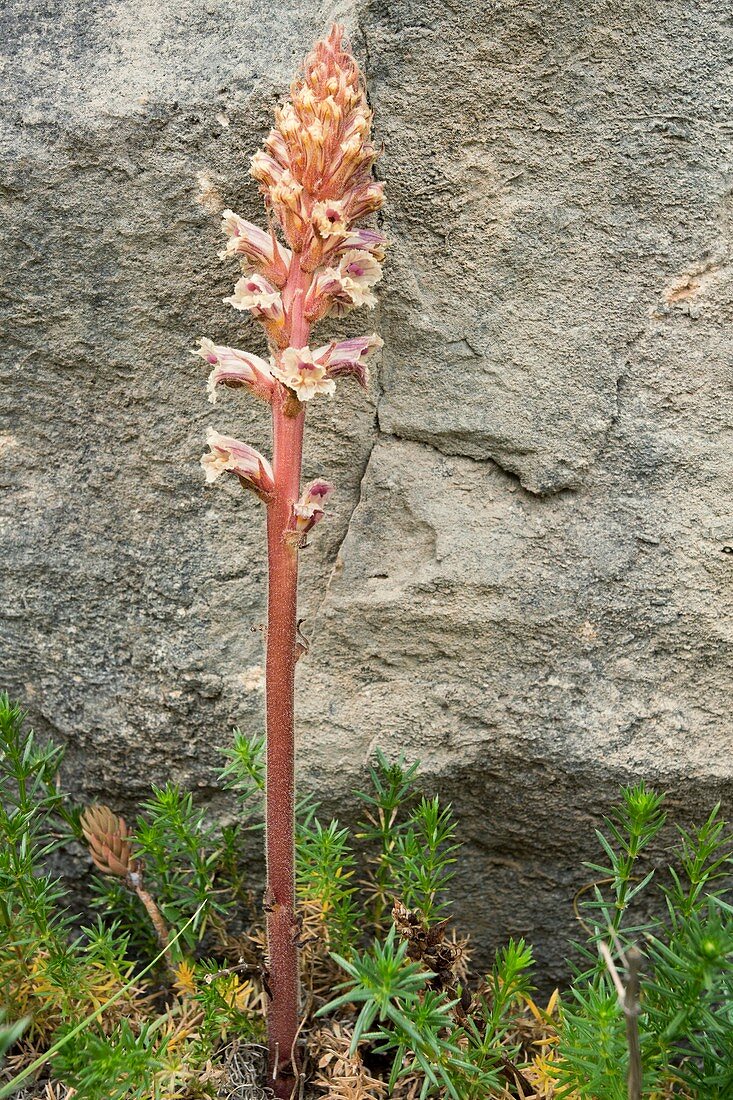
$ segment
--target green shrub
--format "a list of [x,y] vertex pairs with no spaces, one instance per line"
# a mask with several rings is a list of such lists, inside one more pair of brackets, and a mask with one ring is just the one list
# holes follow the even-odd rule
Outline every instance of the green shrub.
[[[346,1100],[439,1096],[460,1100],[518,1097],[627,1100],[629,1055],[626,1020],[616,984],[624,982],[626,953],[636,943],[643,951],[638,1022],[643,1097],[718,1100],[733,1096],[733,907],[730,833],[717,806],[700,828],[680,832],[668,871],[659,875],[645,861],[665,825],[664,800],[641,784],[624,790],[619,805],[597,835],[603,861],[589,866],[592,877],[578,908],[586,936],[571,986],[542,1009],[533,998],[531,949],[522,941],[507,943],[484,978],[468,981],[466,944],[450,931],[451,879],[460,854],[459,829],[449,807],[420,792],[418,767],[376,755],[366,790],[354,792],[365,811],[354,841],[337,820],[321,821],[317,803],[307,798],[299,805],[296,844],[304,1005],[303,1039],[315,1094]],[[236,1089],[230,1067],[247,1057],[263,1039],[268,980],[258,904],[241,868],[262,827],[263,740],[236,731],[222,768],[221,783],[237,799],[240,821],[221,830],[187,793],[171,784],[152,790],[128,838],[116,872],[100,858],[91,901],[98,914],[83,925],[71,918],[63,882],[49,873],[49,859],[59,848],[83,840],[79,808],[69,804],[60,783],[61,750],[25,729],[19,708],[0,695],[0,984],[6,1001],[0,1023],[0,1057],[7,1057],[0,1096],[10,1095],[29,1068],[40,1090],[45,1080],[88,1100],[196,1100]],[[122,820],[105,810],[108,829]]]

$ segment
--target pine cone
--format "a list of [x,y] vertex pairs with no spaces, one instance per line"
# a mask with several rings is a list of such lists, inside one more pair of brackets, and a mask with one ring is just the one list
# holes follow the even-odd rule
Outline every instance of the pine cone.
[[80,822],[84,836],[87,841],[94,864],[102,873],[124,878],[137,871],[140,862],[132,857],[130,834],[124,818],[115,814],[103,804],[86,808],[81,815]]

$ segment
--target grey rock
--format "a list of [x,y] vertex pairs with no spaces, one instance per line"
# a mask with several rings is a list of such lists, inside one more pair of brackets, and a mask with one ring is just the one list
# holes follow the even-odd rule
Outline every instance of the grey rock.
[[5,340],[2,373],[3,684],[28,707],[35,725],[68,745],[67,784],[79,798],[103,797],[127,811],[155,780],[193,785],[218,813],[232,812],[214,779],[230,726],[261,727],[265,576],[263,515],[234,485],[203,488],[198,462],[207,423],[267,448],[267,411],[229,393],[213,410],[206,403],[201,369],[187,353],[199,334],[262,351],[258,335],[222,304],[234,272],[216,261],[222,207],[261,216],[247,166],[303,52],[333,16],[345,18],[367,70],[389,196],[384,223],[393,242],[377,313],[352,323],[381,332],[387,344],[370,397],[345,387],[310,415],[305,474],[330,476],[339,485],[332,516],[303,558],[302,604],[313,646],[299,668],[301,776],[346,820],[354,815],[347,796],[375,747],[423,759],[426,785],[454,802],[468,845],[457,871],[458,919],[472,932],[479,959],[512,932],[534,940],[547,981],[561,979],[575,891],[588,879],[579,862],[595,855],[592,831],[622,783],[644,777],[666,790],[681,821],[705,812],[718,796],[730,812],[733,738],[729,724],[733,557],[721,551],[732,537],[731,260],[729,13],[720,5],[615,0],[584,7],[575,3],[396,0],[356,3],[168,2],[10,0],[0,16],[5,52],[2,201]]

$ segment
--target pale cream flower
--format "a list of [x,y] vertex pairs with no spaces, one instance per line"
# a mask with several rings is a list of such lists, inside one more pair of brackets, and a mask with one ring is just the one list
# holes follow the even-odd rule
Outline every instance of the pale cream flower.
[[236,283],[233,295],[222,299],[240,311],[249,311],[256,317],[275,322],[281,322],[285,319],[281,295],[261,274],[243,275]]
[[313,353],[315,361],[325,366],[327,377],[334,378],[351,375],[366,389],[368,382],[368,373],[367,362],[371,355],[383,346],[383,341],[376,333],[368,336],[355,337],[325,345],[319,348]]
[[308,532],[324,517],[324,502],[333,490],[333,485],[324,479],[315,479],[303,492],[300,498],[293,506],[293,529],[301,544]]
[[231,472],[238,477],[243,486],[250,489],[263,499],[268,498],[274,488],[274,475],[269,461],[252,447],[231,437],[226,437],[209,426],[207,433],[207,443],[210,448],[210,453],[202,455],[201,464],[205,472],[207,483],[211,483],[224,472]]
[[248,271],[253,271],[259,268],[278,286],[282,286],[286,280],[292,257],[292,252],[277,241],[273,231],[267,232],[241,217],[231,210],[224,210],[222,217],[222,231],[228,238],[225,249],[219,253],[220,258],[226,258],[233,255],[239,256]]
[[306,311],[314,320],[327,315],[342,316],[353,308],[362,306],[373,307],[377,300],[371,289],[382,277],[381,265],[370,252],[360,249],[348,250],[341,258],[338,268],[329,267],[322,270],[314,280],[306,300]]
[[289,347],[280,353],[279,359],[271,361],[271,373],[296,394],[300,401],[306,401],[321,393],[332,396],[335,390],[335,382],[327,377],[326,365],[316,362],[310,347],[298,348]]
[[349,235],[349,231],[344,202],[327,200],[314,203],[311,220],[319,236],[324,239],[329,238],[343,238]]
[[365,289],[374,286],[382,277],[382,269],[380,264],[371,253],[358,249],[348,250],[341,258],[338,269],[342,280],[350,279],[352,285]]
[[275,384],[268,363],[258,356],[229,347],[216,345],[208,338],[200,338],[200,347],[191,353],[199,356],[212,367],[207,384],[209,399],[213,404],[216,400],[216,387],[223,384],[232,387],[245,387],[257,395],[270,400]]

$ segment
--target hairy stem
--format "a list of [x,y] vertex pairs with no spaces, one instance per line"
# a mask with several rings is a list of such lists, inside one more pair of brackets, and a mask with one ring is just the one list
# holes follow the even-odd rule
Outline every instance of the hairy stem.
[[[294,683],[296,656],[298,552],[295,542],[287,537],[294,502],[299,499],[305,410],[283,387],[272,403],[274,492],[268,505],[267,522],[268,552],[268,607],[266,673],[267,744],[266,793],[267,920],[268,963],[271,998],[268,1021],[270,1066],[276,1096],[290,1097],[296,1070],[293,1054],[299,1023],[298,928],[295,911],[294,836],[295,776],[294,715]],[[293,347],[307,344],[309,327],[303,318],[303,297],[309,278],[294,261],[283,295]]]

